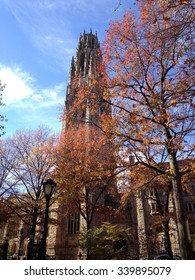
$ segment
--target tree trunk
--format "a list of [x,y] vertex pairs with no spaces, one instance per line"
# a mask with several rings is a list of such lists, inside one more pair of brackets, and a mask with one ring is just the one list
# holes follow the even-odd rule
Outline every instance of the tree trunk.
[[139,249],[139,259],[142,260],[147,260],[148,258],[148,252],[147,241],[145,225],[144,208],[142,196],[140,191],[138,191],[137,194],[136,202],[137,212],[138,233]]
[[184,201],[183,196],[183,191],[182,186],[181,177],[178,166],[178,162],[177,161],[174,152],[171,154],[169,154],[169,161],[171,174],[173,175],[172,181],[174,202],[176,213],[177,226],[178,232],[178,237],[181,255],[182,259],[188,260],[192,258],[191,251],[191,244],[190,239],[188,235],[188,227],[187,218],[186,214]]
[[168,255],[169,260],[170,259],[173,259],[173,255],[171,243],[170,236],[169,218],[169,204],[170,186],[172,191],[172,186],[173,185],[169,186],[167,193],[165,209],[164,209],[161,201],[157,190],[155,188],[155,193],[157,200],[158,205],[160,214],[163,218],[163,229],[165,236],[165,249]]
[[34,243],[35,235],[36,231],[37,219],[38,208],[36,206],[33,210],[32,225],[30,232],[29,241],[27,253],[27,259],[30,260],[34,258],[34,251],[33,253],[34,247]]
[[168,187],[167,194],[165,209],[165,214],[164,212],[165,218],[164,225],[164,229],[166,240],[166,245],[165,243],[167,254],[168,254],[168,258],[172,260],[173,258],[173,254],[171,241],[170,236],[170,212],[169,203],[170,195],[172,192],[172,183],[170,183]]
[[164,230],[166,241],[165,245],[165,249],[168,255],[168,258],[171,260],[173,260],[173,255],[171,243],[170,236],[169,220],[166,220],[163,224]]
[[[87,235],[87,246],[86,255],[86,259],[89,260],[91,259],[91,249],[89,245],[91,242],[91,240],[88,234]],[[87,234],[89,232],[91,228],[91,224],[89,220],[86,221],[87,227]]]

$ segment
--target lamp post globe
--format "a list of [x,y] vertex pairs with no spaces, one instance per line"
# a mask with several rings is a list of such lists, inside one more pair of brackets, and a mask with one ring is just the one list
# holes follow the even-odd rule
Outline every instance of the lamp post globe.
[[50,199],[56,186],[56,184],[52,179],[48,179],[44,182],[43,183],[43,188],[46,199],[49,197]]

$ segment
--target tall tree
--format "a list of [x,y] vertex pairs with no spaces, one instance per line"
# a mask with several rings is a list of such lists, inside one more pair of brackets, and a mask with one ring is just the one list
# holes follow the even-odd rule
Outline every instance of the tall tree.
[[[179,5],[168,5],[166,0],[144,1],[139,0],[139,19],[130,11],[126,12],[122,20],[118,20],[110,24],[105,42],[105,58],[109,77],[107,83],[109,90],[110,103],[113,108],[113,120],[109,120],[113,128],[108,131],[113,133],[120,144],[126,147],[127,153],[135,158],[136,164],[150,168],[159,174],[165,175],[172,181],[177,220],[180,248],[182,256],[185,260],[190,258],[190,243],[188,239],[185,209],[182,193],[182,176],[194,170],[190,160],[186,166],[180,166],[180,161],[193,158],[195,147],[193,140],[195,128],[194,91],[194,55],[193,51],[194,39],[194,7],[185,3],[186,1],[177,1]],[[164,162],[168,162],[169,168],[164,168]]]
[[107,208],[105,202],[105,197],[112,191],[112,187],[114,183],[112,174],[114,167],[114,161],[111,161],[112,153],[109,147],[109,142],[105,135],[102,135],[98,129],[92,126],[87,123],[83,123],[76,127],[75,126],[71,126],[64,132],[59,140],[57,155],[57,162],[55,172],[55,180],[59,186],[62,186],[62,194],[60,197],[67,206],[68,214],[69,214],[76,209],[83,219],[86,230],[90,230],[92,228],[95,215],[96,216],[101,217],[106,216],[104,212]]
[[42,204],[42,188],[43,182],[51,176],[55,165],[55,158],[53,155],[54,147],[56,139],[54,135],[50,135],[50,130],[46,127],[40,126],[37,130],[21,131],[17,131],[12,138],[6,140],[4,144],[9,148],[9,158],[5,155],[3,168],[8,170],[9,174],[4,183],[11,187],[12,191],[12,198],[4,201],[14,212],[17,215],[27,224],[31,227],[32,245],[34,241],[36,227],[40,214],[43,209]]

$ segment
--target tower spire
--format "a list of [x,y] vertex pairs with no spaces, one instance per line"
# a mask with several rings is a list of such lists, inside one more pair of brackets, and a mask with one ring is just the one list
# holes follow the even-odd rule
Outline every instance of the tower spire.
[[[98,43],[97,32],[94,36],[91,29],[89,34],[84,31],[83,35],[80,35],[78,46],[75,58],[72,57],[69,77],[66,95],[65,108],[65,113],[66,115],[64,119],[66,123],[63,127],[67,127],[68,123],[72,122],[68,115],[72,112],[73,104],[77,95],[76,93],[83,84],[90,85],[91,78],[99,80],[100,76],[98,73],[100,64],[101,66],[102,60],[100,46],[99,41]],[[73,122],[78,124],[82,121],[85,121],[97,123],[100,121],[100,112],[104,112],[103,105],[98,102],[97,100],[97,104],[92,106],[98,107],[94,110],[91,105],[93,103],[89,96],[84,103],[85,105],[80,108],[76,108]],[[101,95],[98,88],[97,91],[97,96]]]

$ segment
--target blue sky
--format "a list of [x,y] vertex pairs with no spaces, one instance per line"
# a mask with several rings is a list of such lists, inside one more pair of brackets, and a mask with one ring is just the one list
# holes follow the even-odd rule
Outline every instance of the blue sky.
[[4,137],[8,137],[13,135],[17,129],[36,129],[40,123],[49,126],[54,132],[58,133],[61,128],[59,117],[64,105],[65,94],[70,66],[71,57],[75,55],[79,37],[83,31],[89,32],[91,27],[94,33],[97,32],[100,43],[105,39],[105,30],[109,27],[109,22],[115,18],[120,18],[127,8],[134,7],[133,0],[122,0],[119,8],[114,12],[120,1],[118,0],[25,0],[0,0],[0,78],[2,82],[6,87],[3,93],[3,101],[6,105],[0,108],[1,112],[7,116],[8,122],[4,123],[6,133]]

